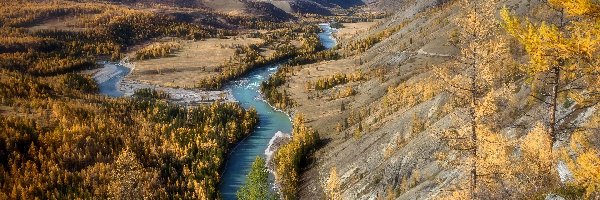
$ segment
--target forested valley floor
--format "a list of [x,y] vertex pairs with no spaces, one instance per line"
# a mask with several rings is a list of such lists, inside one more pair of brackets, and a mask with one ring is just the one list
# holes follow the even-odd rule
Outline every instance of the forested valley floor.
[[[233,102],[215,102],[190,105],[174,103],[172,96],[160,90],[139,89],[131,97],[111,98],[98,94],[98,86],[89,73],[100,68],[103,61],[127,61],[137,66],[126,79],[156,86],[198,90],[223,90],[227,84],[264,65],[281,63],[280,69],[259,87],[268,104],[292,115],[293,136],[279,147],[270,163],[258,157],[248,177],[249,182],[237,193],[240,199],[522,199],[600,199],[600,2],[596,0],[372,0],[358,1],[321,0],[237,1],[180,0],[172,1],[146,0],[125,1],[109,0],[21,0],[0,2],[0,199],[220,199],[219,186],[223,166],[232,147],[252,132],[259,122],[257,112]],[[331,22],[338,44],[327,51],[318,40],[321,22]],[[278,190],[273,194],[265,165],[272,164]]]

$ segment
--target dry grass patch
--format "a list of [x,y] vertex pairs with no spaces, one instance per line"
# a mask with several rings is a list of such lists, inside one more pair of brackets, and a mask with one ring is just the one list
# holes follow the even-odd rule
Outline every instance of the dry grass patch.
[[[358,98],[366,98],[363,96],[357,95],[351,96],[346,99],[341,99],[333,100],[330,95],[325,93],[331,91],[315,91],[306,89],[306,83],[310,82],[314,82],[321,78],[333,76],[338,73],[353,72],[362,68],[356,65],[354,60],[346,59],[323,62],[316,64],[300,66],[294,73],[294,76],[289,78],[287,83],[279,89],[285,89],[293,100],[298,105],[293,109],[303,113],[311,113],[310,117],[311,121],[317,119],[337,119],[335,120],[328,120],[318,121],[318,124],[310,123],[312,127],[318,127],[319,131],[330,131],[335,130],[335,126],[339,120],[344,118],[344,113],[340,112],[341,108],[341,104],[345,104],[346,109],[350,110],[353,106],[349,105]],[[360,91],[356,90],[355,92],[360,94]],[[348,87],[352,87],[350,84]]]
[[378,23],[378,21],[373,21],[375,22],[369,22],[349,23],[343,23],[343,28],[338,29],[336,33],[335,34],[336,38],[340,40],[345,40],[353,37],[370,29],[370,28]]
[[288,13],[292,13],[294,12],[291,6],[290,2],[280,1],[271,1],[270,3],[274,5],[276,7]]
[[206,1],[203,1],[203,4],[208,7],[217,11],[225,13],[232,15],[242,15],[246,14],[244,12],[246,8],[246,6],[243,2],[236,0],[210,0]]
[[135,68],[129,79],[136,80],[152,84],[176,87],[192,87],[201,79],[219,75],[219,67],[228,61],[235,54],[235,46],[239,45],[244,46],[262,43],[263,39],[253,38],[247,38],[241,39],[210,39],[203,41],[180,41],[181,47],[178,51],[167,57],[156,59],[138,61],[134,61]]
[[[83,27],[80,23],[80,19],[84,17],[82,16],[70,16],[66,17],[61,17],[44,21],[44,22],[28,28],[28,29],[33,31],[46,30],[55,30],[68,31],[77,32],[84,31],[88,28]],[[93,15],[88,15],[91,16]]]

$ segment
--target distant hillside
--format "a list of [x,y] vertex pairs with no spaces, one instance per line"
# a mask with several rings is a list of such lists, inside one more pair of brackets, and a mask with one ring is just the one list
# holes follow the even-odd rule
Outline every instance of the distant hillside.
[[330,15],[332,14],[330,10],[326,7],[313,1],[303,0],[299,0],[295,1],[289,2],[290,6],[295,13],[308,13],[326,15]]
[[202,5],[199,0],[103,0],[103,1],[116,3],[131,4],[149,4],[147,5],[156,4],[167,5],[171,6],[186,7],[198,7]]
[[366,5],[362,0],[275,0],[273,1],[267,1],[279,8],[289,13],[308,13],[324,15],[332,15],[331,9],[336,8],[340,8],[345,9],[357,6]]
[[338,8],[347,9],[356,6],[366,5],[363,0],[103,0],[108,2],[128,4],[155,5],[164,5],[191,8],[204,8],[223,13],[241,15],[249,14],[253,15],[273,17],[275,21],[287,20],[292,17],[284,13],[308,13],[324,15],[331,15],[331,9]]
[[256,2],[248,1],[250,2],[246,2],[247,10],[251,13],[256,16],[260,16],[271,21],[276,21],[280,22],[292,19],[294,18],[292,15],[279,8],[272,4],[265,2]]
[[318,4],[322,5],[326,7],[340,7],[345,9],[356,6],[365,5],[365,3],[361,0],[310,0]]
[[208,11],[215,11],[221,13],[241,16],[246,15],[262,17],[267,20],[274,21],[286,21],[293,18],[293,17],[285,11],[278,8],[272,4],[264,1],[246,0],[105,0],[103,1],[114,3],[119,3],[127,5],[162,5],[186,8],[196,8],[205,9]]
[[403,9],[410,8],[408,9],[420,8],[424,5],[430,6],[435,5],[439,5],[443,3],[448,2],[448,0],[438,0],[430,1],[408,0],[364,0],[366,4],[370,5],[372,8],[389,12],[394,12]]

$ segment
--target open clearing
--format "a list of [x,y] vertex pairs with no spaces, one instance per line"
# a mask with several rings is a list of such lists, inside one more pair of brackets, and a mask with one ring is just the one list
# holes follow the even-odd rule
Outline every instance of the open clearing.
[[263,43],[263,39],[253,38],[240,38],[232,39],[210,39],[203,41],[181,41],[182,48],[169,57],[137,61],[132,62],[135,66],[131,75],[125,79],[135,80],[151,84],[172,87],[184,87],[188,88],[193,87],[195,83],[203,78],[218,75],[217,68],[234,56],[236,45],[246,45]]
[[276,7],[288,13],[293,13],[293,10],[290,4],[290,2],[284,1],[271,1],[270,3],[274,5]]
[[206,0],[202,3],[206,6],[217,11],[233,15],[244,15],[245,13],[246,5],[242,2],[238,0]]
[[336,38],[339,40],[343,40],[351,38],[357,35],[366,31],[371,27],[377,24],[379,22],[375,21],[373,22],[369,22],[349,23],[342,23],[344,27],[337,30],[335,34]]
[[70,31],[75,32],[84,31],[87,29],[81,26],[79,20],[84,17],[89,15],[83,15],[81,16],[73,16],[61,17],[47,20],[41,23],[34,26],[27,28],[32,31],[47,30],[53,30]]

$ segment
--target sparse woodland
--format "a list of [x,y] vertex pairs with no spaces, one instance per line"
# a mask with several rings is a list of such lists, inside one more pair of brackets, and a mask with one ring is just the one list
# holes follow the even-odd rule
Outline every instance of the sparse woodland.
[[350,56],[365,52],[366,51],[371,48],[378,43],[385,39],[389,37],[400,30],[408,24],[410,22],[406,22],[401,24],[394,27],[388,28],[374,35],[367,38],[352,42],[353,43],[344,44],[341,48],[345,54],[343,55],[347,56]]
[[[416,56],[444,59],[443,63],[418,71],[417,75],[390,86],[377,105],[364,104],[360,107],[349,106],[347,101],[337,101],[334,105],[340,105],[341,115],[335,115],[336,112],[323,112],[336,117],[312,117],[315,121],[333,120],[335,127],[326,122],[311,122],[320,125],[330,125],[325,130],[334,130],[344,135],[326,134],[337,143],[318,153],[334,161],[319,161],[311,170],[310,176],[320,175],[320,179],[310,183],[321,183],[322,197],[333,199],[374,195],[385,199],[380,189],[384,184],[387,198],[412,197],[427,189],[419,188],[437,181],[442,187],[438,197],[445,199],[544,199],[549,194],[555,194],[566,199],[600,199],[600,180],[597,175],[600,170],[600,148],[598,138],[598,109],[600,82],[600,33],[599,22],[600,2],[593,0],[540,1],[534,6],[522,8],[523,4],[503,7],[504,1],[460,1],[448,2],[461,12],[448,21],[455,26],[448,30],[449,44],[460,50],[454,55],[429,55],[415,51]],[[411,142],[412,136],[423,133],[435,134],[434,138],[442,140],[448,150],[435,155],[445,172],[461,171],[454,183],[446,186],[447,179],[434,180],[439,174],[420,174],[418,170],[397,177],[393,167],[401,168],[398,159],[410,159],[405,155],[399,156],[394,151]],[[383,126],[402,127],[384,123],[392,117],[404,118],[398,114],[413,116],[406,131],[407,136],[389,142],[397,144],[381,151],[385,160],[395,153],[395,160],[377,164],[394,166],[374,173],[365,172],[371,163],[335,158],[340,155],[352,155],[353,146],[365,141],[374,146],[381,143],[370,141],[369,133]],[[371,36],[340,46],[340,60],[368,51],[410,24],[412,19],[407,19],[397,27],[389,26],[386,31],[370,31]],[[313,78],[311,74],[303,73],[315,82],[303,83],[309,91],[295,94],[311,94],[339,87],[349,88],[351,84],[339,74]],[[286,79],[293,78],[295,70],[285,69],[265,84],[283,86]],[[385,68],[385,62],[371,62],[365,67],[361,58],[355,58],[361,62],[357,68]],[[373,71],[365,70],[366,83],[373,84]],[[411,112],[444,101],[441,106],[416,113]],[[371,183],[380,174],[388,174],[383,183]],[[323,100],[313,104],[331,108],[333,103]],[[404,40],[395,37],[390,43],[402,46]],[[339,185],[340,167],[346,179]],[[416,31],[425,33],[429,27],[417,27]],[[452,124],[449,128],[437,129],[442,125],[436,123]],[[303,193],[313,195],[311,189],[302,188]],[[376,189],[377,191],[353,191],[362,188]],[[451,122],[429,121],[449,118]],[[436,23],[444,23],[443,19],[430,19]],[[361,87],[375,88],[366,84],[357,84]],[[373,52],[386,51],[381,46]],[[387,82],[385,73],[380,82]],[[298,111],[309,109],[300,105]],[[394,134],[378,133],[382,137]],[[411,47],[426,48],[416,44]],[[314,70],[314,65],[304,67]],[[346,136],[353,133],[353,139]]]
[[326,90],[334,87],[340,85],[347,84],[345,83],[360,81],[365,79],[364,75],[359,71],[358,71],[351,74],[346,74],[338,73],[333,75],[329,77],[322,78],[317,80],[313,83],[312,82],[308,82],[306,86],[306,89],[322,90]]
[[[414,79],[390,87],[376,109],[378,114],[372,123],[391,114],[406,110],[446,93],[451,97],[451,103],[442,108],[457,125],[437,133],[451,151],[438,154],[439,163],[447,169],[460,169],[463,173],[456,184],[442,191],[441,199],[522,199],[545,198],[546,194],[553,193],[569,199],[596,199],[600,197],[600,180],[597,175],[600,168],[600,155],[597,137],[599,112],[594,111],[600,101],[599,67],[600,29],[598,25],[600,3],[596,1],[558,0],[541,3],[540,8],[549,12],[528,12],[527,17],[518,15],[508,8],[504,8],[495,1],[457,1],[464,12],[457,17],[458,31],[449,33],[460,53],[449,62],[434,67],[433,75],[428,78]],[[519,114],[519,100],[515,96],[520,87],[532,88],[525,106],[530,108],[539,105],[543,113],[533,119],[534,123],[524,125],[509,121]],[[369,117],[370,111],[352,123],[346,118],[336,125],[337,132],[344,132],[348,129],[354,130],[355,135],[364,131],[363,118]],[[375,36],[345,47],[360,53],[384,38]],[[333,168],[325,188],[325,197],[336,198],[336,172]],[[566,163],[573,176],[571,181],[564,182],[559,175],[559,163]],[[524,126],[526,134],[518,136],[507,136],[504,129],[512,126]],[[429,125],[416,115],[413,120],[413,134],[423,131]],[[574,117],[591,108],[593,114],[587,116],[587,123],[574,122]],[[336,80],[328,78],[320,80],[322,85],[328,86]],[[391,154],[395,147],[385,148],[384,158]],[[399,193],[391,191],[392,198]],[[395,191],[407,191],[401,187]]]
[[[600,153],[596,150],[592,150],[588,141],[599,130],[596,124],[598,112],[590,116],[588,124],[575,124],[567,119],[581,110],[596,106],[599,101],[599,69],[598,49],[600,45],[598,22],[600,3],[586,0],[582,1],[569,0],[565,1],[549,1],[540,6],[551,12],[533,14],[537,20],[531,20],[514,14],[507,8],[498,11],[496,1],[461,1],[466,14],[458,20],[459,27],[458,46],[462,50],[455,63],[439,68],[438,74],[445,83],[444,91],[450,92],[455,98],[455,106],[465,108],[465,115],[454,117],[466,125],[443,131],[443,137],[453,151],[466,156],[463,160],[442,159],[451,167],[462,166],[466,173],[464,184],[458,186],[448,197],[476,199],[487,198],[535,198],[539,195],[553,193],[569,198],[597,199],[600,193],[597,187],[600,181],[593,173],[583,175],[580,171],[600,170]],[[501,106],[514,106],[514,90],[521,83],[532,88],[529,102],[542,105],[545,114],[529,127],[528,133],[519,140],[509,138],[501,132],[505,125],[501,123],[503,117],[508,117]],[[559,161],[569,163],[575,181],[562,184],[557,170]],[[511,48],[522,48],[528,62],[518,63],[511,52]],[[572,144],[556,145],[562,140],[570,140]],[[494,16],[500,12],[503,21],[497,21]],[[516,155],[510,152],[520,148],[520,153]],[[559,110],[568,109],[567,113],[557,114]],[[578,155],[566,152],[579,151]],[[510,46],[511,41],[516,41],[516,45]]]
[[[450,187],[444,188],[439,195],[444,199],[525,199],[544,198],[551,193],[570,199],[595,199],[600,198],[598,172],[600,168],[600,155],[597,137],[599,115],[596,110],[600,101],[600,67],[599,51],[600,43],[598,22],[600,3],[593,0],[577,0],[557,1],[541,2],[524,13],[502,7],[501,1],[456,1],[461,12],[452,23],[457,25],[456,31],[448,31],[450,43],[460,50],[456,56],[446,56],[450,62],[437,65],[418,79],[412,79],[391,86],[376,107],[348,108],[345,102],[341,102],[340,110],[344,113],[343,118],[333,129],[344,134],[344,140],[349,132],[359,141],[383,123],[377,120],[409,110],[423,103],[448,98],[448,102],[438,112],[449,115],[455,125],[435,133],[450,150],[436,155],[441,166],[449,170],[459,170],[463,174]],[[398,25],[376,33],[369,37],[343,45],[337,51],[342,59],[365,52],[411,23],[409,19]],[[274,97],[270,102],[284,109],[294,101],[286,96],[289,91],[282,87],[294,73],[293,68],[285,68],[264,83],[262,88],[266,95]],[[305,83],[308,90],[329,90],[337,86],[344,86],[351,95],[349,80],[340,75],[316,78],[314,82]],[[341,199],[340,189],[349,195],[354,192],[339,187],[338,170],[333,167],[323,183],[323,196],[330,199]],[[423,179],[416,169],[410,175],[402,177],[400,188],[388,187],[386,195],[392,199]],[[414,114],[411,126],[411,135],[416,135],[433,126],[427,118]],[[386,75],[368,71],[365,80],[381,76],[381,82],[385,82]],[[565,164],[570,171],[573,179],[563,180]],[[507,129],[518,129],[521,133],[517,135],[506,134]],[[384,155],[391,155],[396,147],[385,147]],[[410,138],[396,141],[398,146],[407,144]],[[519,120],[519,116],[528,116],[527,123]],[[536,109],[536,114],[522,112]],[[309,61],[298,64],[310,64],[314,62]],[[344,183],[352,186],[352,180]],[[418,32],[427,31],[425,26]],[[584,116],[586,123],[579,121]]]
[[335,51],[329,50],[317,51],[319,50],[316,45],[321,45],[319,44],[313,44],[308,47],[313,51],[305,51],[286,62],[279,70],[266,81],[261,84],[261,91],[269,102],[270,104],[279,109],[288,109],[294,105],[294,101],[291,99],[289,97],[286,90],[281,91],[277,88],[282,85],[286,82],[286,78],[293,73],[294,67],[302,65],[315,63],[323,61],[340,59],[340,55]]

